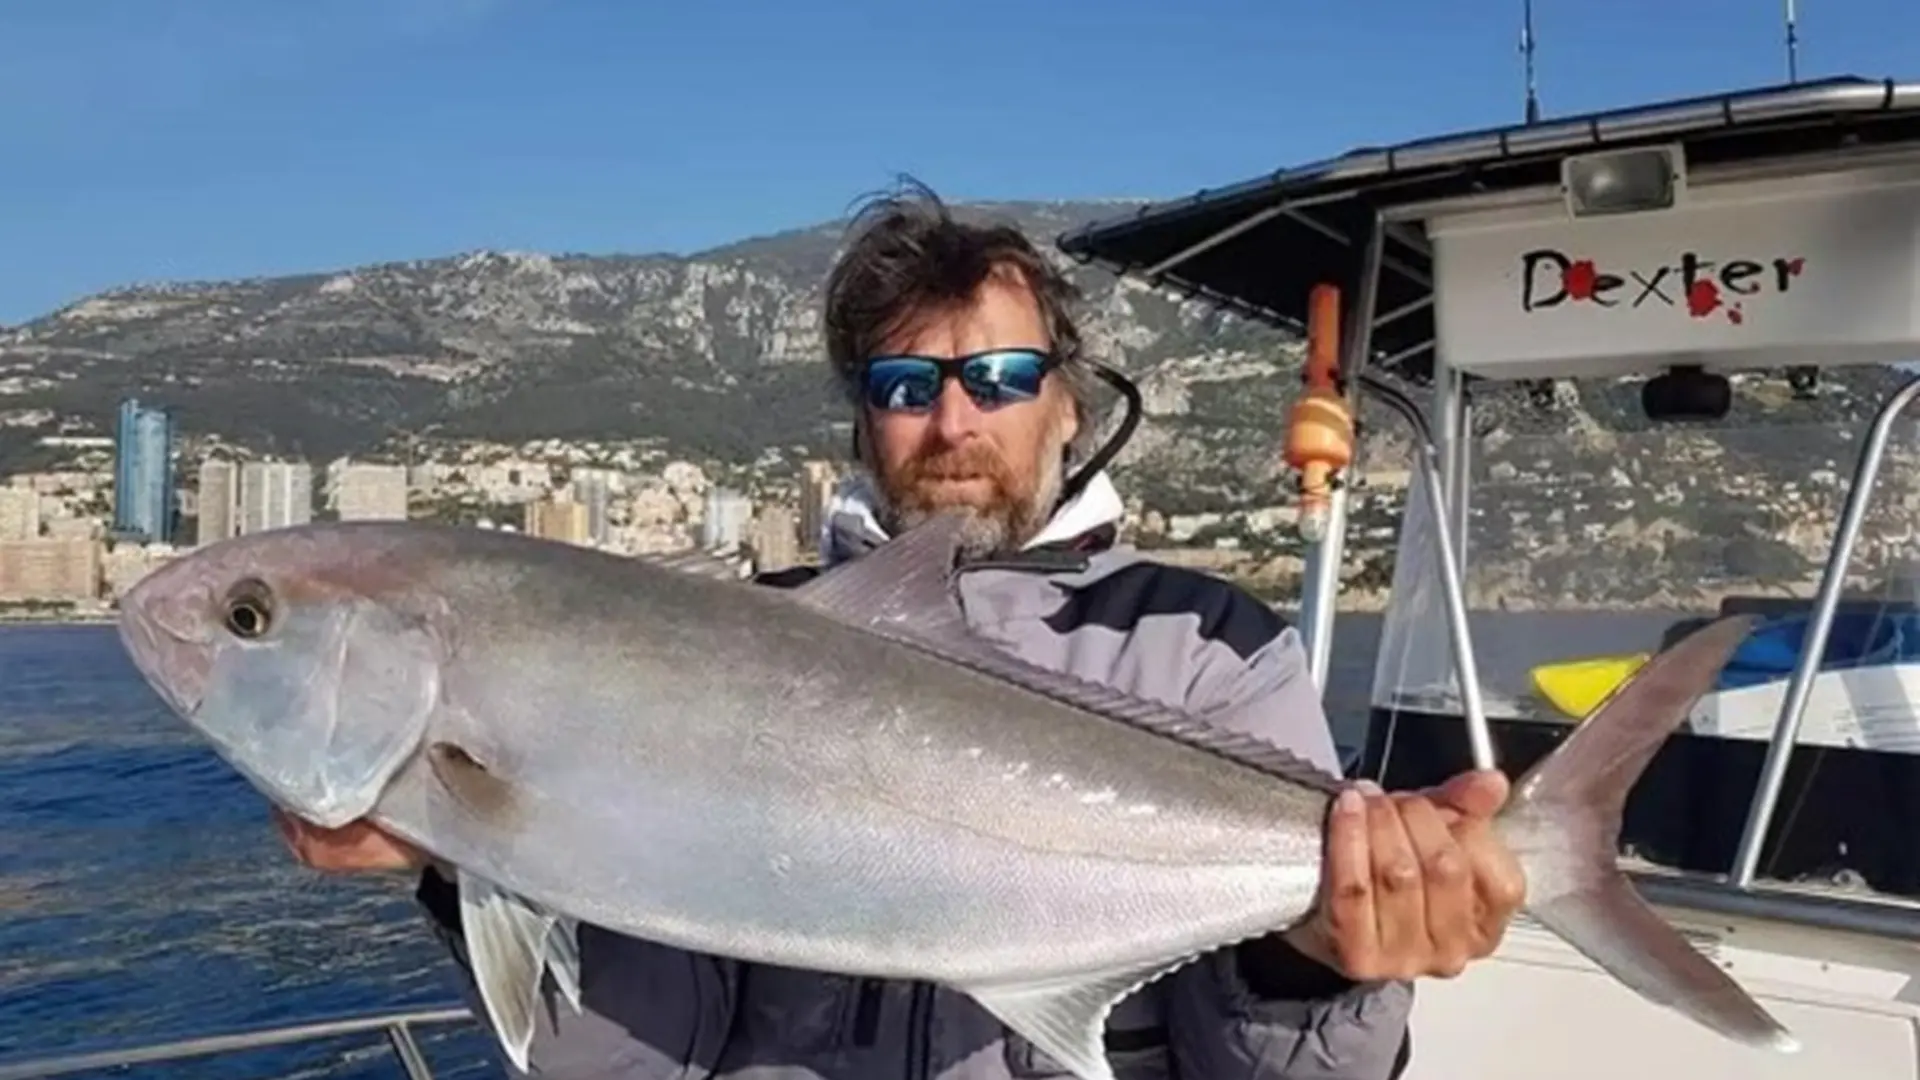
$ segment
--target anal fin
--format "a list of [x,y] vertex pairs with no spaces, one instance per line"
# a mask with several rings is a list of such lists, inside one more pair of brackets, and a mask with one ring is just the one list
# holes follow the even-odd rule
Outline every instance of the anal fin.
[[510,1061],[522,1073],[528,1072],[528,1057],[541,995],[541,978],[551,962],[558,986],[577,1012],[580,1006],[577,944],[573,937],[573,924],[463,869],[457,875],[462,921],[468,957],[483,1005]]
[[1185,965],[1192,957],[1132,969],[1124,969],[1077,980],[1028,983],[955,986],[1011,1030],[1048,1055],[1080,1080],[1116,1080],[1105,1050],[1105,1024],[1117,1003],[1146,985]]

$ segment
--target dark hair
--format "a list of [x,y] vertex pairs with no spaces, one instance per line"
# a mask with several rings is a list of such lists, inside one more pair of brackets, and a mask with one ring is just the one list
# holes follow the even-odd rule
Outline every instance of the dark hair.
[[848,229],[849,243],[828,276],[825,288],[824,332],[829,360],[843,391],[857,404],[859,366],[913,318],[944,307],[969,302],[993,273],[1016,270],[1034,296],[1048,333],[1050,349],[1060,362],[1055,374],[1064,381],[1078,413],[1081,442],[1092,429],[1091,391],[1094,381],[1071,310],[1082,298],[1073,283],[1050,263],[1023,232],[1012,224],[974,224],[957,220],[944,202],[923,183],[907,178],[898,190],[869,197],[854,215]]

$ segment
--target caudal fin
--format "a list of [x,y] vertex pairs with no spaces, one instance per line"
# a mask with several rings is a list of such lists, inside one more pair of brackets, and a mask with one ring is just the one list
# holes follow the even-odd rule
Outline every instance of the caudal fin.
[[1627,795],[1659,747],[1714,681],[1755,620],[1747,616],[1718,620],[1653,658],[1516,785],[1501,824],[1529,881],[1526,911],[1642,997],[1675,1009],[1735,1041],[1786,1052],[1796,1051],[1799,1043],[1723,970],[1711,962],[1645,904],[1617,866],[1617,842]]

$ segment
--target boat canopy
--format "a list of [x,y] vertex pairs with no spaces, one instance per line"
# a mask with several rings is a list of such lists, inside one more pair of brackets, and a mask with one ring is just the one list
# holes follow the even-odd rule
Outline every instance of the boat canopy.
[[[1569,156],[1634,148],[1673,148],[1689,171],[1858,154],[1878,148],[1920,146],[1920,83],[1847,77],[1698,97],[1367,148],[1093,223],[1058,238],[1067,255],[1204,299],[1262,322],[1303,333],[1311,287],[1322,282],[1357,280],[1375,221],[1388,221],[1374,312],[1394,314],[1375,327],[1370,355],[1376,367],[1421,384],[1431,380],[1435,339],[1445,331],[1447,297],[1435,298],[1435,245],[1405,210],[1481,203],[1505,193],[1559,191]],[[1500,319],[1486,319],[1481,296],[1464,296],[1480,328],[1457,327],[1459,340],[1441,344],[1450,361],[1476,375],[1511,378],[1621,374],[1675,361],[1674,338],[1655,334],[1606,364],[1555,346],[1555,338],[1590,336],[1598,304],[1562,306],[1563,331],[1538,334],[1488,353],[1515,330],[1505,296]],[[1817,192],[1810,192],[1807,213],[1780,223],[1782,251],[1759,255],[1742,250],[1713,253],[1722,273],[1735,266],[1734,293],[1780,281],[1799,284],[1791,246],[1828,228]],[[1877,267],[1849,267],[1849,273],[1819,282],[1809,273],[1795,305],[1753,303],[1730,317],[1732,302],[1715,309],[1714,333],[1741,319],[1750,335],[1762,321],[1784,326]],[[1906,304],[1907,324],[1876,326],[1865,346],[1830,362],[1879,362],[1910,357],[1920,336],[1918,305]],[[1645,301],[1636,271],[1650,276],[1658,270],[1624,263],[1632,252],[1602,252],[1597,270],[1602,299]],[[1460,222],[1461,255],[1444,293],[1460,290],[1468,271],[1490,289],[1504,285],[1472,245],[1472,234],[1528,222]],[[1871,253],[1875,262],[1906,256],[1911,277],[1915,236],[1882,235],[1887,251]],[[1535,228],[1593,226],[1593,221],[1570,222],[1556,194],[1551,217],[1532,221]],[[1725,219],[1703,225],[1709,236],[1742,237],[1755,215],[1743,215],[1731,232]],[[1782,349],[1832,346],[1823,340],[1783,340]],[[1776,192],[1749,190],[1736,199],[1743,208]],[[1847,243],[1875,233],[1869,223],[1834,240]],[[1565,277],[1554,277],[1533,300],[1558,290]],[[1670,223],[1644,222],[1641,231],[1671,229]],[[1753,365],[1751,348],[1737,362]]]

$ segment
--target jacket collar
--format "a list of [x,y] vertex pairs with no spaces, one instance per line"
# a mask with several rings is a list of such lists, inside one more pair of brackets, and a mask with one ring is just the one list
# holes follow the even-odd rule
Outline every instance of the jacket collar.
[[[1081,551],[1112,546],[1126,510],[1117,490],[1105,470],[1094,475],[1078,494],[1060,505],[1045,527],[1021,548],[1023,552],[1051,550]],[[856,471],[838,485],[828,504],[818,542],[822,565],[828,567],[871,551],[890,538],[877,519],[878,498],[868,475]]]

